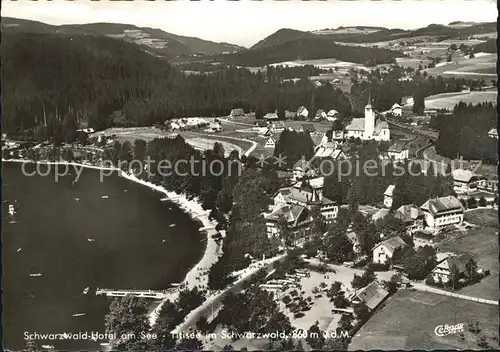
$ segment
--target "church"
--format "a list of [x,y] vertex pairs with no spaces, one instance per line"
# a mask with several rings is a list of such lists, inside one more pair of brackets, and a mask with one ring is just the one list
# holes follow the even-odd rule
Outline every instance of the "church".
[[350,124],[346,128],[346,138],[354,137],[363,140],[390,141],[390,132],[389,127],[387,122],[376,118],[375,114],[370,103],[370,98],[368,103],[365,107],[364,118],[354,118]]

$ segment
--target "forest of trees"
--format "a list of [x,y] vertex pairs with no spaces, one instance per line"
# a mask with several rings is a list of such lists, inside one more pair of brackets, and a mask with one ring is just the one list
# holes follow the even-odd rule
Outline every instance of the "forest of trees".
[[435,142],[436,152],[440,155],[450,158],[456,158],[458,154],[467,160],[479,160],[491,164],[496,164],[498,161],[498,139],[488,137],[488,132],[493,128],[497,128],[497,106],[491,103],[485,103],[474,105],[461,102],[455,106],[452,115],[439,115],[433,118],[431,122],[431,126],[439,131],[439,139]]
[[328,38],[323,38],[319,36],[312,38],[303,38],[268,47],[247,50],[233,54],[220,56],[220,60],[229,64],[248,66],[259,66],[299,59],[307,60],[329,58],[334,58],[338,60],[357,63],[369,66],[394,62],[395,58],[403,56],[401,52],[394,51],[387,49],[374,48],[355,46],[340,45]]
[[227,67],[213,74],[199,75],[185,75],[165,61],[142,51],[132,44],[104,37],[90,36],[20,33],[11,33],[3,36],[3,129],[12,136],[24,133],[32,138],[38,125],[47,126],[48,135],[54,134],[65,125],[78,126],[83,122],[96,129],[103,129],[115,125],[127,126],[152,125],[169,119],[190,116],[227,116],[232,108],[242,108],[246,111],[260,111],[264,113],[280,109],[295,109],[306,103],[316,107],[335,107],[343,117],[352,113],[349,101],[343,93],[329,85],[317,90],[309,80],[303,79],[298,82],[282,82],[283,78],[292,74],[285,69],[270,69],[267,74],[234,67]]
[[490,39],[485,42],[478,44],[474,46],[474,52],[478,53],[480,52],[493,53],[497,53],[498,48],[497,47],[497,38],[492,38],[494,39]]
[[[453,194],[452,181],[450,177],[451,169],[448,169],[444,176],[435,171],[435,167],[431,163],[427,170],[422,170],[420,163],[415,162],[401,163],[396,167],[393,163],[379,159],[379,151],[375,142],[369,141],[358,145],[357,155],[351,159],[334,163],[333,173],[324,167],[323,172],[330,176],[325,177],[323,192],[324,196],[335,201],[339,204],[347,204],[355,210],[358,204],[379,205],[383,202],[383,194],[389,185],[394,184],[395,186],[393,205],[393,209],[397,209],[400,205],[413,203],[419,206],[431,197],[438,197]],[[411,168],[411,173],[407,171]]]

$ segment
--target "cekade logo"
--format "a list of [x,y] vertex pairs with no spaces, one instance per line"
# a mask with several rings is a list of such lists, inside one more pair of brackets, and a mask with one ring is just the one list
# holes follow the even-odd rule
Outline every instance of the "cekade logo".
[[437,336],[447,336],[445,335],[455,334],[459,332],[463,332],[464,330],[463,326],[464,324],[463,323],[459,323],[455,325],[447,325],[449,324],[443,325],[437,325],[434,331]]

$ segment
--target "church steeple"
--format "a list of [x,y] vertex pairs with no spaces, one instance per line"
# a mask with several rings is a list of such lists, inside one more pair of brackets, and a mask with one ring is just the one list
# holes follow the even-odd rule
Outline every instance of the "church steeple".
[[370,91],[367,104],[365,108],[371,108],[371,93]]
[[365,116],[364,123],[365,121],[364,132],[364,139],[370,139],[373,137],[375,125],[375,118],[374,113],[372,109],[371,102],[371,91],[369,95],[368,103],[365,107]]

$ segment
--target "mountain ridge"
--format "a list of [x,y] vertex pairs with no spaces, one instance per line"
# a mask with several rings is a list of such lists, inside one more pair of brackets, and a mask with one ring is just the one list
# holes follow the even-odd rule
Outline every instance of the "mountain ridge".
[[51,25],[41,22],[10,17],[2,17],[2,31],[35,32],[65,34],[101,35],[123,40],[147,47],[157,54],[169,57],[170,56],[201,54],[209,55],[220,54],[226,52],[232,52],[247,49],[241,46],[224,42],[222,43],[215,42],[195,37],[184,36],[166,32],[160,29],[147,27],[141,27],[129,24],[100,22],[85,24],[77,24]]

